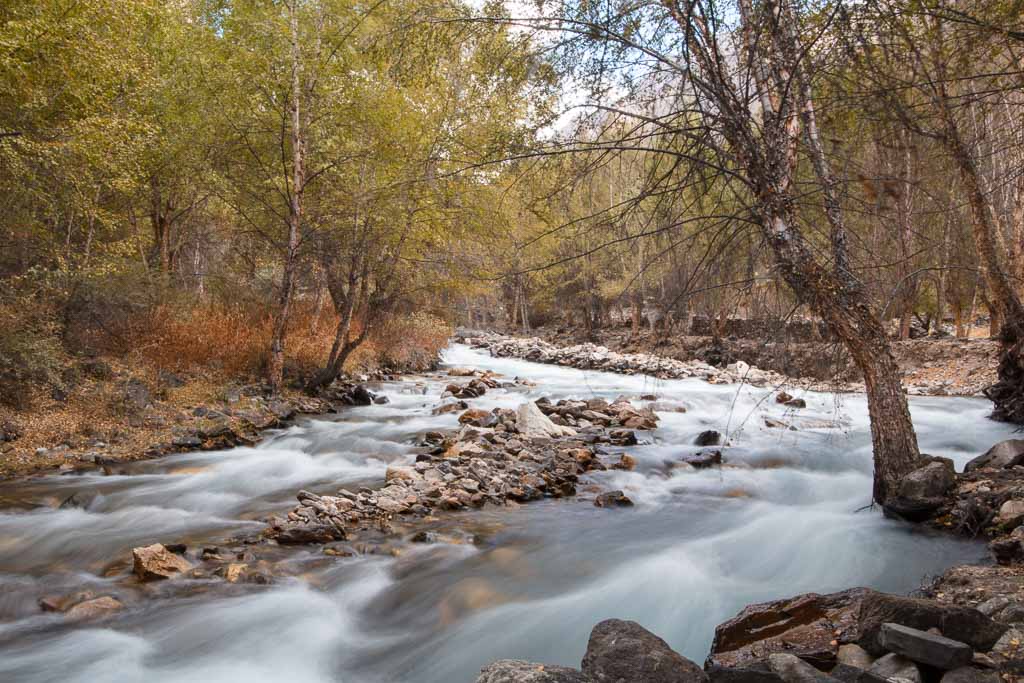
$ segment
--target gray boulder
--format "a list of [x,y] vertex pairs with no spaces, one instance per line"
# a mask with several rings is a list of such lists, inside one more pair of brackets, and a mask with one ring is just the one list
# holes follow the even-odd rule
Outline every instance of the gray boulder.
[[577,670],[565,667],[545,665],[518,660],[499,660],[483,668],[475,683],[593,683],[593,679]]
[[914,661],[944,670],[951,670],[971,664],[974,650],[967,644],[927,632],[898,624],[884,623],[879,634],[879,643],[889,651],[902,655]]
[[1000,683],[1001,679],[998,673],[994,671],[981,669],[969,666],[965,666],[945,673],[941,679],[941,683]]
[[598,683],[703,683],[710,680],[701,667],[672,650],[667,643],[635,622],[611,619],[599,623],[591,633],[586,653],[582,662],[582,670]]
[[956,483],[955,469],[951,460],[943,458],[936,458],[927,464],[911,472],[902,478],[895,497],[886,502],[885,509],[886,513],[912,521],[918,522],[928,519],[943,505],[947,493]]
[[1024,463],[1024,439],[1010,439],[998,443],[993,446],[985,453],[973,459],[966,464],[964,471],[969,472],[985,467],[996,468],[1009,468]]
[[778,675],[785,683],[839,683],[836,679],[822,672],[794,655],[785,653],[776,653],[769,656],[769,665],[772,671]]
[[901,679],[915,683],[922,683],[921,673],[914,662],[895,653],[891,653],[880,658],[873,664],[869,672],[885,679]]

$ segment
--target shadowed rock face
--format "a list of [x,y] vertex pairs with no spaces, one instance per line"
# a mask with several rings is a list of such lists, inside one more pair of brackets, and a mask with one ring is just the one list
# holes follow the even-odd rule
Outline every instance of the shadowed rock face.
[[707,681],[708,677],[698,665],[673,651],[666,642],[635,622],[612,619],[599,623],[591,633],[587,650],[582,662],[583,671],[598,683],[618,683],[622,681],[652,683],[694,683]]
[[998,443],[993,446],[985,453],[967,463],[964,469],[968,472],[987,467],[994,468],[1007,468],[1024,463],[1024,439],[1010,439]]

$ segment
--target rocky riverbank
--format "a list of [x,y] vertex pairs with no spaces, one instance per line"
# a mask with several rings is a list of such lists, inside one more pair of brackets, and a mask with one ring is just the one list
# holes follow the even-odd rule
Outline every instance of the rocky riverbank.
[[[198,376],[163,372],[148,376],[117,369],[105,362],[96,360],[83,364],[88,370],[87,378],[80,380],[79,396],[62,404],[61,412],[32,411],[12,414],[0,420],[0,478],[53,472],[70,473],[98,469],[113,473],[130,462],[171,454],[257,444],[266,430],[285,426],[301,415],[333,413],[351,405],[369,405],[376,397],[362,383],[342,381],[313,397],[291,388],[274,395],[266,385],[255,383],[222,383]],[[363,381],[386,379],[391,375],[381,374]]]
[[[600,337],[600,343],[578,343],[572,335],[544,329],[538,337],[524,338],[484,332],[463,330],[460,338],[477,347],[490,349],[494,355],[515,357],[578,368],[669,378],[697,377],[715,383],[745,382],[757,386],[773,386],[837,392],[861,392],[864,388],[851,362],[837,358],[843,355],[834,343],[776,343],[766,340],[725,339],[716,347],[708,337],[682,337],[669,340],[647,336],[636,338],[610,330]],[[994,382],[999,350],[997,342],[979,339],[967,340],[949,338],[912,340],[894,343],[894,351],[904,376],[904,386],[910,395],[951,396],[975,396]]]
[[[828,595],[806,594],[751,606],[717,627],[710,653],[702,668],[671,651],[661,640],[631,622],[604,622],[596,627],[580,671],[520,662],[498,662],[483,670],[476,683],[535,681],[539,683],[593,683],[612,680],[622,683],[664,681],[742,683],[828,683],[832,681],[867,683],[992,683],[1024,679],[1024,439],[1003,441],[968,463],[963,473],[957,473],[948,459],[932,458],[902,480],[897,498],[884,512],[953,533],[986,537],[997,565],[955,566],[921,589],[921,597],[894,596],[859,587]],[[612,648],[604,664],[595,667],[594,647],[619,640],[639,645]]]

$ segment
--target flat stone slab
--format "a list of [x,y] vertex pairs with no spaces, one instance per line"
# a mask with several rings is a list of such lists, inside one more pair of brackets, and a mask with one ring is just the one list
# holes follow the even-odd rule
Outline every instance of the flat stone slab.
[[945,670],[950,670],[971,664],[973,656],[973,648],[967,644],[938,635],[894,623],[883,623],[879,635],[879,642],[884,648],[917,662]]

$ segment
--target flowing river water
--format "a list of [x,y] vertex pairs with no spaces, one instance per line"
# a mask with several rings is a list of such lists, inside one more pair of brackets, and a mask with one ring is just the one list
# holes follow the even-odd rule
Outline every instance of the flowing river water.
[[[655,395],[687,406],[687,413],[665,412],[647,444],[626,449],[639,463],[634,472],[611,471],[588,475],[577,498],[543,501],[515,507],[450,514],[431,523],[446,543],[403,545],[400,553],[328,558],[313,548],[280,549],[279,567],[285,575],[270,586],[176,580],[129,589],[131,547],[158,542],[209,543],[261,527],[260,518],[291,508],[298,488],[326,491],[381,483],[387,464],[411,462],[413,443],[426,430],[456,427],[456,414],[432,416],[448,378],[440,374],[380,386],[392,402],[301,421],[253,448],[170,456],[127,466],[115,474],[58,475],[0,483],[0,681],[122,682],[207,681],[389,683],[471,683],[482,664],[508,657],[578,666],[591,626],[608,616],[637,620],[688,657],[702,663],[717,625],[751,602],[862,585],[906,593],[953,564],[983,559],[984,546],[910,528],[867,508],[871,489],[870,440],[864,396],[807,393],[808,408],[796,412],[776,404],[766,389],[590,372],[505,359],[457,345],[446,350],[445,362],[531,379],[537,386],[493,390],[470,403],[475,407],[515,407],[524,400]],[[923,451],[964,462],[1010,434],[1010,428],[985,419],[990,404],[976,398],[915,398],[910,404]],[[38,597],[86,589],[119,597],[127,606],[112,619],[69,624],[63,615],[39,612]],[[694,436],[708,428],[728,433],[727,467],[704,470],[666,467],[665,462],[693,452]],[[591,484],[624,490],[637,506],[611,510],[594,507]],[[56,504],[77,492],[98,493],[85,509],[59,509]],[[765,415],[790,421],[797,431],[765,427]]]

